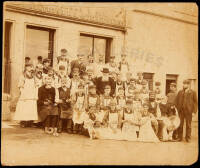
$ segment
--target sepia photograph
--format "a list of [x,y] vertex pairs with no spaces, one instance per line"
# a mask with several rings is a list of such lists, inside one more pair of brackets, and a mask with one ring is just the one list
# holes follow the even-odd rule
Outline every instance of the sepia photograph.
[[1,159],[1,166],[78,165],[192,165],[198,161],[199,152],[198,135],[198,7],[197,3],[171,2],[155,3],[123,2],[40,2],[7,1],[3,3],[2,36],[2,66]]

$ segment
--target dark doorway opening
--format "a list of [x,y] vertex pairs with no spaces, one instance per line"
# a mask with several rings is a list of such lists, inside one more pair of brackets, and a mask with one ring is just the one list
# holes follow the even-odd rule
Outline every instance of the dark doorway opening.
[[10,94],[11,84],[11,61],[10,56],[11,40],[11,36],[12,22],[5,21],[7,22],[5,22],[4,33],[4,48],[3,65],[3,81],[4,79],[3,92],[9,94]]

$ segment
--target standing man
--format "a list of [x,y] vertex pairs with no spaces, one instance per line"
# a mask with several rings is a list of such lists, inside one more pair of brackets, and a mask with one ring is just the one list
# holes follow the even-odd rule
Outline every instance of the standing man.
[[70,76],[72,79],[72,73],[74,68],[78,68],[80,73],[80,77],[83,73],[83,71],[84,73],[86,69],[86,65],[84,63],[84,58],[85,56],[84,51],[79,51],[79,53],[77,55],[77,59],[72,61],[71,64],[71,71]]
[[183,83],[183,89],[179,91],[175,101],[176,106],[179,114],[180,120],[181,121],[180,125],[178,129],[178,141],[182,141],[183,137],[183,130],[184,120],[186,120],[186,134],[185,138],[187,142],[190,142],[191,140],[191,127],[192,117],[192,113],[196,113],[197,111],[197,99],[196,92],[191,89],[190,88],[190,81],[188,80],[184,80]]
[[115,92],[115,84],[114,80],[110,77],[109,76],[109,69],[107,68],[103,68],[102,75],[103,73],[102,77],[97,78],[96,83],[97,92],[100,96],[100,94],[104,94],[104,89],[106,85],[110,85],[111,89],[110,95],[113,96]]

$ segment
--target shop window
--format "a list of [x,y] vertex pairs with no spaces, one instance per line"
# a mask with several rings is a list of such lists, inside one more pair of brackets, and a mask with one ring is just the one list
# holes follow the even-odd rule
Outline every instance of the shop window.
[[143,73],[143,78],[148,81],[149,90],[153,91],[153,79],[154,73]]
[[10,56],[11,40],[11,36],[12,22],[7,22],[6,20],[4,30],[4,48],[3,65],[3,81],[4,83],[3,88],[3,92],[9,94],[10,94],[11,82],[11,65]]
[[44,58],[48,58],[52,60],[51,63],[52,66],[53,64],[53,54],[54,42],[54,38],[55,30],[53,29],[46,28],[27,25],[26,36],[26,50],[25,57],[30,57],[33,64],[36,64],[37,62],[37,58],[38,56],[42,56]]
[[[80,33],[80,43],[79,48],[84,48],[88,50],[94,57],[94,61],[98,63],[99,61],[99,56],[102,55],[105,63],[109,62],[110,53],[111,47],[111,43],[112,39],[110,38],[108,38],[97,36],[85,34]],[[85,57],[85,61],[87,61],[87,57]]]
[[177,81],[178,75],[168,74],[166,76],[166,96],[170,91],[170,85],[172,82],[177,84]]

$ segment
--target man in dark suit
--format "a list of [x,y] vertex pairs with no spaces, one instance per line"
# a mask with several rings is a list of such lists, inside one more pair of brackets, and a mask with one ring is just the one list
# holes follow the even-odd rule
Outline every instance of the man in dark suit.
[[104,94],[104,88],[106,85],[110,85],[111,89],[110,97],[111,96],[113,96],[115,92],[115,84],[114,80],[110,77],[109,76],[109,69],[107,68],[103,68],[102,72],[103,76],[98,78],[97,79],[95,83],[96,84],[97,92],[99,95],[102,94]]
[[190,81],[188,80],[184,80],[183,83],[183,89],[179,91],[175,101],[175,104],[177,108],[179,114],[180,120],[181,121],[180,125],[178,129],[178,141],[182,141],[183,137],[183,130],[184,120],[186,120],[186,136],[185,138],[187,142],[190,142],[191,138],[191,127],[192,117],[192,113],[196,113],[197,111],[197,99],[196,92],[191,89],[190,88]]
[[71,72],[70,76],[72,79],[72,70],[75,68],[79,68],[80,74],[81,76],[86,70],[86,66],[84,62],[84,58],[85,56],[84,52],[79,52],[77,56],[78,59],[72,61],[71,64]]

